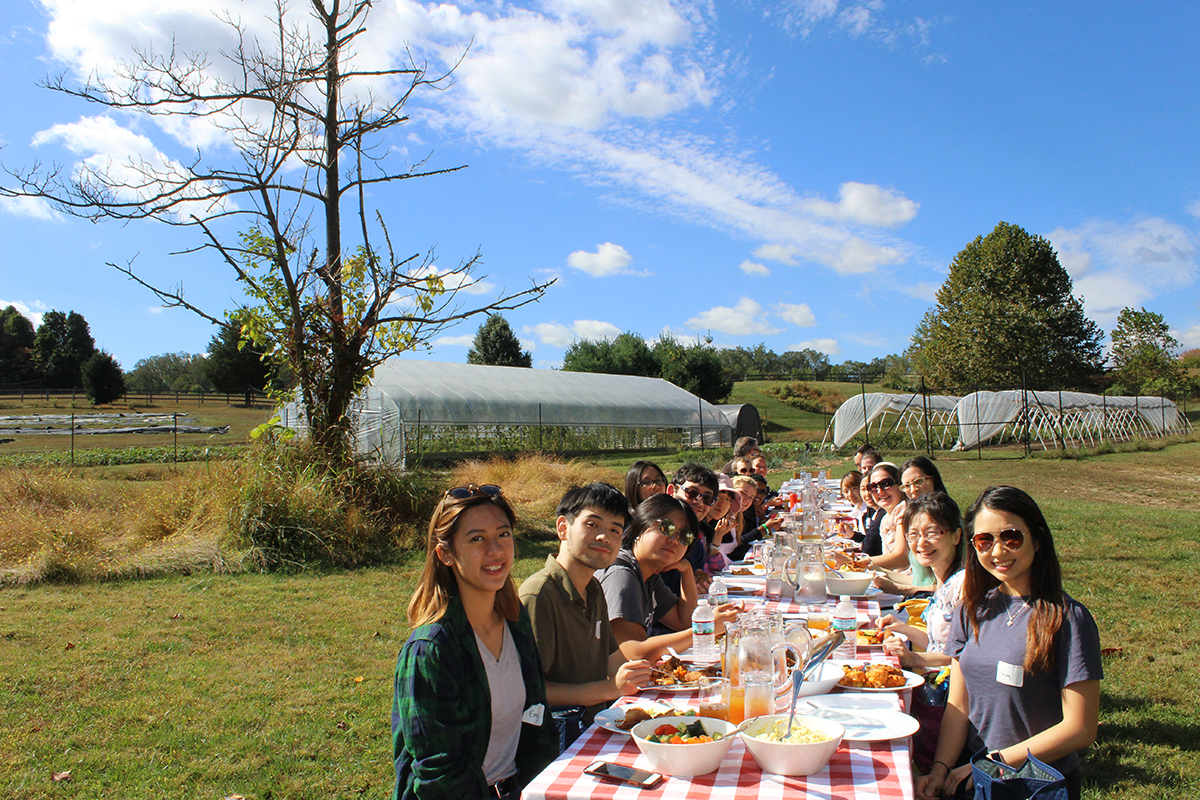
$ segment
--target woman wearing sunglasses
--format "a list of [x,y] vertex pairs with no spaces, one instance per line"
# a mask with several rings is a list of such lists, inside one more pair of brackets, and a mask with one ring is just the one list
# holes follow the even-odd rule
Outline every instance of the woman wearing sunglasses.
[[514,536],[515,514],[498,486],[467,486],[450,490],[439,503],[430,522],[425,566],[408,608],[408,621],[413,630],[399,654],[395,677],[392,725],[396,781],[393,798],[518,798],[522,787],[558,754],[558,735],[546,703],[541,665],[527,612],[520,604],[510,573],[515,557]]
[[954,616],[946,651],[952,656],[949,697],[940,732],[935,760],[929,774],[916,780],[917,797],[928,800],[944,795],[961,796],[970,791],[970,757],[984,749],[1013,766],[1022,765],[1028,751],[1065,775],[1069,797],[1080,798],[1079,751],[1093,743],[1098,728],[1099,684],[1102,674],[1098,628],[1087,609],[1063,592],[1060,568],[1050,530],[1037,504],[1024,492],[1013,487],[993,486],[985,490],[965,515],[965,528],[975,554],[966,567],[962,605]]
[[868,528],[862,550],[870,556],[870,569],[882,569],[899,570],[909,566],[907,545],[903,533],[904,496],[899,487],[899,470],[890,462],[882,462],[871,469],[867,487],[871,497],[877,506],[885,511],[877,529]]
[[[692,565],[684,556],[697,531],[696,515],[687,504],[666,494],[657,494],[639,505],[623,535],[622,547],[613,565],[596,573],[604,592],[613,631],[626,658],[656,661],[670,646],[680,651],[691,646],[691,616],[698,603],[698,591]],[[739,607],[735,604],[727,604],[716,609],[717,631],[722,630],[725,621],[736,617]],[[661,574],[670,571],[679,572],[680,590],[678,595],[664,584]],[[673,632],[651,637],[651,629],[657,624]]]

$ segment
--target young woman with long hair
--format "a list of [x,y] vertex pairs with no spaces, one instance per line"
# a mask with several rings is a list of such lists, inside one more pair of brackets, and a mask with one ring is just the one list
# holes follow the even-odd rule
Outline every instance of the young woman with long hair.
[[655,464],[646,460],[637,460],[630,467],[625,478],[625,496],[628,502],[630,516],[638,505],[653,494],[665,492],[668,482],[662,470]]
[[515,559],[515,514],[497,485],[459,487],[448,491],[436,507],[429,525],[425,566],[408,607],[408,621],[413,630],[399,654],[395,675],[392,721],[395,774],[394,798],[519,797],[521,788],[557,755],[558,736],[545,698],[542,668],[527,612],[521,605],[510,573]]
[[1041,510],[1029,495],[1015,487],[989,486],[965,514],[965,529],[975,554],[966,567],[962,603],[953,620],[946,651],[952,658],[949,695],[931,771],[916,781],[917,796],[925,800],[933,800],[945,794],[962,796],[970,787],[970,757],[985,749],[1012,766],[1020,766],[1030,753],[1065,774],[1069,797],[1080,798],[1079,751],[1093,743],[1097,732],[1102,671],[1098,629],[1088,610],[1064,592],[1053,538]]

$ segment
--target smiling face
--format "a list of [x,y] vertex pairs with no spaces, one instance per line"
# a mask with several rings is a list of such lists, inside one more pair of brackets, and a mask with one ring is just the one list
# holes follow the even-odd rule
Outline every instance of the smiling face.
[[867,506],[872,509],[878,508],[877,504],[867,488],[870,480],[870,476],[865,476],[860,480],[859,490],[860,496]]
[[842,480],[841,485],[842,494],[844,499],[856,506],[862,504],[862,496],[860,490],[861,481],[857,482],[849,475]]
[[929,567],[939,576],[943,576],[952,563],[962,535],[961,529],[947,531],[928,514],[922,513],[916,516],[906,534],[909,548],[917,562],[924,566]]
[[[1029,595],[1031,585],[1031,571],[1038,548],[1025,521],[1020,516],[984,507],[977,512],[973,522],[973,534],[993,533],[994,544],[987,551],[974,551],[982,567],[999,581],[1001,591],[1014,596]],[[1013,549],[1006,547],[996,533],[1011,529],[1021,531],[1025,536],[1020,547]]]
[[717,502],[712,508],[711,514],[713,519],[722,519],[729,513],[732,503],[732,497],[730,492],[726,491],[720,491],[717,496]]
[[886,488],[879,487],[870,490],[871,495],[877,505],[889,511],[905,499],[898,484],[885,469],[876,469],[871,472],[869,485],[885,482],[892,484]]
[[934,492],[935,484],[933,478],[925,473],[920,468],[911,466],[902,473],[902,489],[905,495],[910,499]]
[[638,496],[633,504],[635,507],[650,496],[666,491],[667,483],[663,473],[654,467],[645,467],[640,475],[638,486]]
[[756,474],[766,477],[768,472],[768,467],[766,458],[760,454],[754,457],[752,460],[753,469]]
[[506,585],[513,564],[515,551],[512,528],[506,515],[499,507],[490,503],[485,503],[469,509],[459,516],[455,531],[448,544],[437,544],[436,555],[440,561],[450,567],[463,594],[497,592]]
[[557,518],[556,529],[561,542],[560,549],[560,562],[564,556],[570,561],[592,570],[600,570],[612,565],[620,548],[625,517],[610,514],[601,510],[584,509],[570,523],[564,515]]
[[685,481],[682,486],[670,485],[667,490],[668,494],[688,504],[692,509],[698,520],[704,521],[709,515],[712,507],[705,500],[716,501],[712,491],[705,485],[691,481]]
[[[654,524],[645,530],[634,543],[633,553],[646,575],[657,573],[678,562],[683,556],[687,548],[686,544],[680,541],[678,535],[666,536],[659,524]],[[685,515],[678,510],[666,515],[677,531],[687,530],[687,520]]]

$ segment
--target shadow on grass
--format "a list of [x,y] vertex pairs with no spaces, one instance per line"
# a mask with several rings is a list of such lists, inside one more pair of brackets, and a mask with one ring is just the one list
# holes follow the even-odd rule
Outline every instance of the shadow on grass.
[[1164,718],[1162,702],[1138,697],[1120,697],[1101,692],[1101,716],[1120,714],[1128,721],[1104,721],[1099,728],[1096,741],[1088,752],[1085,769],[1088,784],[1104,791],[1112,791],[1123,787],[1138,786],[1148,790],[1152,788],[1173,794],[1191,783],[1178,771],[1171,769],[1163,752],[1192,753],[1200,751],[1200,722],[1189,718],[1183,708],[1174,709],[1177,719]]

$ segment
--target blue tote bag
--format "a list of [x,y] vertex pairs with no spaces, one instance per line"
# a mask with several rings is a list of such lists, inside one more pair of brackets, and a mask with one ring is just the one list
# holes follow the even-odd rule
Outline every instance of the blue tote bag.
[[1034,757],[1027,750],[1027,758],[1019,768],[991,759],[986,751],[981,751],[971,761],[975,793],[975,800],[1068,800],[1068,793],[1064,776],[1057,770]]

